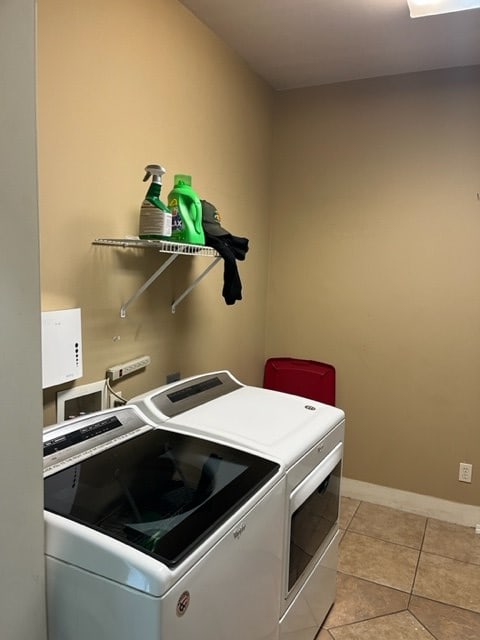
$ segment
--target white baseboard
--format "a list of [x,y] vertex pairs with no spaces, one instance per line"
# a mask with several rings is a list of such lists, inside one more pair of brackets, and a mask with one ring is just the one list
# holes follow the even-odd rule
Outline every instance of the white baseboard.
[[343,496],[405,511],[469,527],[474,527],[480,523],[480,506],[468,505],[449,501],[433,497],[377,485],[351,479],[343,477],[341,491]]

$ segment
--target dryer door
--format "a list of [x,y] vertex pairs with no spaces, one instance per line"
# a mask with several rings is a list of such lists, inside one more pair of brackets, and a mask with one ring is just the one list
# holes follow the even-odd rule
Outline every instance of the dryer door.
[[148,431],[59,471],[44,479],[45,509],[97,530],[155,557],[171,568],[177,564],[244,503],[280,469],[276,463],[239,450],[196,437],[159,429]]

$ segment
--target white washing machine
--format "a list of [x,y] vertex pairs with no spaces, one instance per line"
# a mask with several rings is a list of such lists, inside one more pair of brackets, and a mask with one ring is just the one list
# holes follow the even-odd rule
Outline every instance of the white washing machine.
[[261,456],[269,456],[281,462],[285,469],[287,488],[284,511],[284,533],[282,584],[280,595],[279,636],[282,640],[313,640],[335,599],[335,592],[339,534],[338,527],[345,416],[343,411],[335,407],[289,394],[243,385],[229,371],[218,371],[194,377],[155,389],[130,400],[159,425],[186,430],[206,438],[216,438],[235,446],[245,447]]
[[278,639],[279,597],[282,586],[286,481],[283,464],[273,456],[257,454],[246,447],[228,445],[220,438],[199,436],[181,428],[157,427],[134,405],[89,415],[47,428],[43,435],[48,625],[49,640],[213,640],[274,640]]

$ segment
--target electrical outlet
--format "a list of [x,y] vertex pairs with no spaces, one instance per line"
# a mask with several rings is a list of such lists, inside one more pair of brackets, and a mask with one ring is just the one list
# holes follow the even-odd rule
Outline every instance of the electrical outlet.
[[109,392],[109,396],[108,405],[109,408],[115,408],[121,406],[123,406],[126,402],[123,398],[123,396],[122,391],[118,390],[119,391],[115,391],[115,396],[113,393]]
[[472,479],[472,464],[464,463],[460,463],[459,468],[459,481],[469,483],[471,483]]
[[142,356],[137,358],[119,365],[111,366],[107,371],[107,376],[110,381],[114,381],[131,374],[140,369],[144,368],[149,365],[151,361],[150,356]]

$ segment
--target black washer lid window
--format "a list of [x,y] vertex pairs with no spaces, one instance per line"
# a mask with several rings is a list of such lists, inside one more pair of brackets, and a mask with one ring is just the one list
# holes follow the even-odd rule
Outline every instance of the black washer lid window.
[[273,462],[248,453],[192,436],[171,432],[161,429],[153,429],[48,477],[44,481],[45,509],[102,532],[157,558],[169,566],[177,564],[244,503],[279,470],[279,466]]

